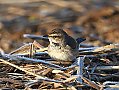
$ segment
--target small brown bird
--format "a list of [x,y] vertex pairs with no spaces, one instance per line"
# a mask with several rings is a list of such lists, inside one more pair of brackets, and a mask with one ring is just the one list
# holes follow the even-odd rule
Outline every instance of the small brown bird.
[[[48,36],[48,37],[50,44],[48,46],[48,53],[50,56],[52,58],[56,60],[65,61],[71,61],[75,60],[78,53],[78,51],[79,45],[77,41],[70,36],[64,31],[62,29],[56,28],[58,29],[53,29],[52,31]],[[81,42],[84,40],[80,41]]]

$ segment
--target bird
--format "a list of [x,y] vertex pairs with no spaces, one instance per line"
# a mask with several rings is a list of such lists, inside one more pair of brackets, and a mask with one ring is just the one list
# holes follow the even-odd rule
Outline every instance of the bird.
[[56,60],[65,62],[66,61],[71,61],[71,62],[76,60],[77,54],[78,56],[79,43],[80,43],[86,39],[82,39],[82,38],[76,40],[69,35],[61,28],[57,28],[55,29],[54,29],[47,35],[49,40],[48,51],[48,53],[51,58]]

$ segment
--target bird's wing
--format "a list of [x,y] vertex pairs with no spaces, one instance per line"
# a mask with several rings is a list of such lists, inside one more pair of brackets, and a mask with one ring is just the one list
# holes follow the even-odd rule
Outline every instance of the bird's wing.
[[67,46],[68,45],[73,49],[74,49],[78,48],[78,44],[75,39],[71,38],[73,37],[68,36],[66,42]]

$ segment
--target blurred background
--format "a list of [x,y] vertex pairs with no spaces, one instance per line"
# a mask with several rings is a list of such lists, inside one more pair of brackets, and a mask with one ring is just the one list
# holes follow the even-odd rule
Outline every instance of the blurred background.
[[[33,42],[33,40],[24,38],[23,35],[24,34],[47,35],[45,34],[49,33],[53,28],[62,27],[63,27],[65,31],[73,37],[75,38],[79,37],[83,37],[87,39],[83,44],[83,46],[99,46],[106,45],[112,43],[118,43],[119,41],[119,0],[18,0],[0,0],[0,48],[3,50],[8,53],[16,49],[21,46],[25,43],[29,42]],[[47,46],[45,42],[43,41],[37,41],[42,45]]]

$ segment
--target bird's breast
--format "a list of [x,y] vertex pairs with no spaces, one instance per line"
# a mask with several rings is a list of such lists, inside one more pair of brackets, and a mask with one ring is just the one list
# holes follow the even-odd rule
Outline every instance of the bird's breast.
[[67,61],[71,61],[76,58],[73,52],[74,51],[72,51],[67,47],[62,48],[61,46],[55,46],[49,45],[48,48],[48,54],[49,54],[51,58],[58,60]]

